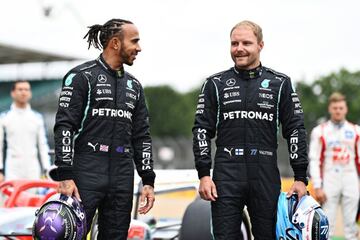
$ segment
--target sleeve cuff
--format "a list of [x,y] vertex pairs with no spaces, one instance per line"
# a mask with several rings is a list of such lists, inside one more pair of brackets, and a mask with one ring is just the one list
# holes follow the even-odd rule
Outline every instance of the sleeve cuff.
[[200,179],[205,176],[210,176],[210,169],[206,168],[202,168],[197,170],[198,172],[198,178]]
[[155,178],[156,176],[155,172],[151,171],[153,172],[150,172],[141,176],[142,180],[142,184],[145,185],[149,185],[153,187],[154,187]]
[[3,174],[4,176],[4,170],[2,169],[0,169],[0,174]]
[[51,170],[50,169],[49,176],[55,181],[59,181],[70,180],[74,178],[73,170],[72,167],[64,166],[62,167],[58,167]]
[[295,177],[295,181],[299,181],[303,182],[307,187],[308,184],[308,178],[306,177]]
[[292,166],[294,172],[295,178],[295,179],[298,178],[306,178],[307,176],[306,171],[307,173],[307,164],[302,164],[298,165]]

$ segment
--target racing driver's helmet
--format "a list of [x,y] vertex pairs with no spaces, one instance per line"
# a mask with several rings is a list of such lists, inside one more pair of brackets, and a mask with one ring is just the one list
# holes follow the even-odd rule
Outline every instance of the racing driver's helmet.
[[282,240],[291,239],[298,240],[302,239],[321,240],[327,240],[329,237],[329,225],[328,220],[319,204],[315,199],[308,195],[302,197],[299,202],[296,194],[294,194],[289,198],[286,197],[286,193],[282,192],[279,197],[277,214],[276,233],[276,240]]
[[82,239],[86,232],[86,219],[82,204],[74,197],[69,197],[65,195],[61,194],[55,194],[45,202],[35,214],[36,217],[33,226],[33,238],[36,239],[55,239],[53,240],[62,239],[66,240],[69,239]]

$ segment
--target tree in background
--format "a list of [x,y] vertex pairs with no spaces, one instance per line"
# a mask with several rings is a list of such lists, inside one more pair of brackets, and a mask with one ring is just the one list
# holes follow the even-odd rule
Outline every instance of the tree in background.
[[360,71],[354,72],[352,73],[345,69],[341,69],[339,72],[330,74],[319,78],[312,83],[308,84],[301,82],[297,84],[297,91],[301,98],[302,104],[304,110],[305,126],[309,132],[314,127],[321,118],[328,116],[327,105],[327,99],[334,91],[338,91],[346,95],[349,111],[347,116],[349,121],[356,123],[360,123]]
[[165,137],[169,136],[176,137],[182,136],[187,137],[191,136],[191,130],[194,120],[194,115],[197,102],[197,91],[191,91],[183,94],[176,91],[169,86],[165,85],[166,86],[146,87],[144,88],[146,99],[150,114],[150,122],[152,135],[161,137]]

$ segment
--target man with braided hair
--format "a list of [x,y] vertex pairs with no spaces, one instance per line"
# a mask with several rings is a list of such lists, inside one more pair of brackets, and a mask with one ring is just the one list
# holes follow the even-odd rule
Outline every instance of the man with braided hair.
[[82,201],[86,212],[88,232],[95,212],[98,208],[99,218],[99,239],[126,239],[129,225],[133,199],[134,171],[134,161],[137,171],[142,178],[143,188],[139,213],[145,214],[152,208],[154,200],[154,184],[155,174],[153,170],[152,146],[149,128],[148,113],[142,86],[134,77],[124,70],[123,65],[132,65],[137,55],[141,50],[139,43],[139,34],[135,25],[130,21],[119,19],[111,19],[103,25],[92,25],[86,35],[89,45],[103,51],[97,59],[78,66],[68,72],[64,77],[54,129],[55,137],[55,163],[58,167],[52,173],[52,177],[60,182],[58,191],[69,196],[73,195]]

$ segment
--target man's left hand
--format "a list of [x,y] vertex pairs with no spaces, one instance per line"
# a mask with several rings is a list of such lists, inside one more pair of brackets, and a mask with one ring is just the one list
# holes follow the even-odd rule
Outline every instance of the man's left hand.
[[301,181],[295,181],[290,189],[287,193],[287,197],[291,197],[293,193],[297,193],[298,197],[299,200],[308,193],[307,192],[307,191],[305,183]]
[[144,185],[142,191],[140,198],[140,206],[138,210],[138,213],[142,214],[146,214],[153,206],[155,200],[154,189],[152,186],[148,185]]

